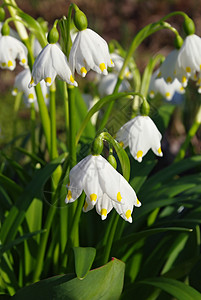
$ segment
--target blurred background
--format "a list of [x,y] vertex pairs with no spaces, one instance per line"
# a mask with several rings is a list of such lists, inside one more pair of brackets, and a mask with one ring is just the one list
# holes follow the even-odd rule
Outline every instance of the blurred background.
[[[186,1],[180,0],[153,0],[149,1],[143,0],[89,0],[79,0],[75,2],[83,12],[87,15],[88,21],[88,27],[94,30],[104,38],[108,42],[114,39],[118,41],[126,51],[129,46],[133,38],[139,30],[148,24],[157,21],[162,17],[171,12],[180,10],[185,12],[194,20],[196,27],[196,34],[201,36],[201,0],[190,0]],[[14,98],[11,94],[15,77],[22,68],[18,65],[14,72],[0,69],[0,149],[12,139],[13,131],[13,114]],[[67,14],[68,8],[71,2],[66,0],[16,0],[19,7],[25,12],[36,18],[43,17],[48,23],[49,29],[57,17],[58,19]],[[144,41],[137,51],[135,57],[138,66],[141,72],[142,72],[151,56],[160,53],[166,56],[173,48],[173,43],[174,37],[173,33],[167,30],[163,30],[156,33]],[[18,114],[17,131],[22,132],[29,129],[29,118],[30,120],[29,110],[23,104]],[[184,139],[185,131],[183,124],[179,120],[179,115],[176,115],[177,124],[169,128],[169,139],[174,141],[181,135],[181,140],[179,143]],[[173,17],[168,20],[182,35],[182,16]],[[195,88],[192,88],[190,102],[194,98],[200,97]],[[196,145],[196,152],[200,151],[199,139],[195,141]],[[59,104],[58,107],[58,131],[62,120],[59,116]],[[177,145],[175,150],[171,151],[177,151],[179,145]],[[186,122],[189,122],[189,118],[186,118]]]

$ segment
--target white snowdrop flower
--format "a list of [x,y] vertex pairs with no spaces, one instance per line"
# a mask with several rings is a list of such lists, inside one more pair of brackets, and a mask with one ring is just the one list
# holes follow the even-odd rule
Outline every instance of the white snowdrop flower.
[[161,144],[160,142],[162,138],[161,134],[158,130],[156,126],[149,116],[141,116],[141,115],[132,119],[121,127],[117,133],[116,139],[121,143],[124,148],[128,146],[131,153],[134,158],[140,162],[142,161],[142,159],[150,149],[158,156],[163,156],[161,148]]
[[179,49],[175,49],[174,50],[170,52],[160,67],[160,71],[157,76],[159,78],[163,78],[166,82],[166,83],[170,84],[177,78],[184,88],[185,87],[187,86],[189,76],[187,76],[186,72],[183,68],[179,67],[178,62]]
[[108,75],[107,68],[108,66],[111,67],[114,65],[110,57],[108,46],[105,40],[92,30],[87,28],[78,32],[72,46],[69,57],[69,62],[73,73],[73,75],[76,69],[77,73],[83,77],[85,77],[88,71],[91,69],[100,74]]
[[200,56],[201,50],[201,38],[195,34],[191,34],[186,37],[181,48],[179,50],[177,62],[178,62],[178,67],[182,69],[186,72],[187,76],[193,78],[196,72],[200,72],[201,70],[201,54]]
[[96,211],[100,214],[102,219],[105,219],[110,211],[114,207],[119,214],[123,218],[128,222],[132,222],[132,218],[131,216],[134,206],[139,207],[141,204],[137,198],[136,194],[132,188],[123,176],[114,169],[107,160],[100,155],[89,155],[78,163],[76,166],[71,169],[69,177],[70,177],[70,182],[68,186],[68,193],[65,202],[69,203],[73,202],[79,197],[83,190],[86,194],[86,201],[83,210],[86,212],[96,206]]
[[158,70],[154,72],[151,79],[149,89],[149,94],[150,98],[154,98],[156,94],[160,94],[168,100],[171,101],[174,95],[176,91],[177,92],[181,94],[185,93],[185,90],[181,83],[179,82],[177,78],[173,78],[173,79],[171,82],[167,83],[164,79],[164,78],[158,78],[159,70]]
[[[115,72],[119,73],[122,67],[124,62],[124,58],[119,55],[116,53],[111,53],[111,58],[114,64],[114,72]],[[124,73],[124,75],[127,79],[131,79],[133,77],[131,72],[130,71],[128,67],[126,67]]]
[[[113,73],[109,73],[105,78],[105,76],[101,78],[100,83],[99,81],[98,90],[101,98],[102,97],[112,94],[116,85],[118,79],[118,75]],[[118,92],[130,91],[131,87],[129,83],[125,78],[121,83],[119,87]]]
[[[14,85],[14,89],[12,90],[12,94],[13,96],[17,95],[18,92],[22,92],[24,93],[25,103],[29,103],[36,102],[37,99],[34,87],[28,88],[28,84],[30,80],[31,76],[31,73],[29,68],[26,69],[22,71],[16,76]],[[49,98],[49,90],[44,83],[45,82],[41,82],[41,87],[44,98],[46,103],[48,102]]]
[[68,84],[76,86],[78,85],[76,81],[75,81],[73,77],[66,57],[56,44],[49,44],[45,46],[37,57],[34,63],[32,73],[32,77],[28,87],[31,87],[37,85],[40,81],[44,79],[46,83],[47,86],[50,86],[53,82],[54,81],[56,76],[58,75],[60,79],[67,82]]
[[27,49],[22,42],[15,38],[11,36],[7,35],[4,35],[0,37],[0,67],[4,69],[14,70],[16,66],[16,59],[18,59],[20,64],[24,67],[27,67],[27,53],[28,53]]

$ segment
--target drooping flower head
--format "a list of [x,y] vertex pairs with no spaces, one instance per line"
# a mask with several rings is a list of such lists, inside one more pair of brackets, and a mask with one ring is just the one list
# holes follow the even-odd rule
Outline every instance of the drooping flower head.
[[[36,102],[37,99],[34,87],[28,88],[28,84],[30,80],[31,76],[31,73],[29,68],[27,68],[19,73],[15,78],[14,88],[12,92],[12,95],[16,96],[19,91],[20,91],[24,93],[25,102],[28,103]],[[49,91],[45,84],[44,85],[44,80],[41,84],[42,92],[46,103],[48,101],[49,97]]]
[[113,67],[114,65],[110,57],[108,46],[105,40],[92,30],[87,28],[78,32],[72,46],[69,57],[69,62],[73,73],[73,75],[76,69],[77,73],[83,77],[85,77],[88,71],[91,69],[100,74],[107,75],[107,67]]
[[50,86],[56,78],[57,74],[61,80],[68,82],[67,83],[72,85],[77,86],[77,82],[75,81],[73,77],[66,57],[56,44],[47,44],[43,49],[37,57],[34,63],[32,73],[32,78],[30,83],[29,86],[30,87],[37,85],[40,81],[44,79],[46,83],[47,86]]
[[28,53],[27,49],[22,42],[21,42],[17,39],[11,36],[7,35],[2,35],[0,38],[0,67],[4,69],[14,70],[16,66],[16,59],[18,59],[20,64],[24,67],[27,67],[27,53]]
[[69,177],[70,177],[70,182],[68,186],[68,193],[65,202],[69,203],[73,202],[79,197],[83,190],[86,194],[86,201],[83,210],[86,212],[96,206],[96,211],[100,214],[102,219],[106,219],[107,215],[111,210],[113,206],[123,219],[129,222],[132,222],[132,218],[131,216],[134,206],[140,206],[141,204],[137,198],[135,192],[123,176],[114,169],[107,160],[100,155],[89,155],[78,163],[76,166],[71,169]]
[[142,161],[142,159],[150,149],[158,156],[163,156],[161,148],[161,144],[160,142],[162,138],[161,134],[158,130],[156,126],[149,116],[143,116],[139,115],[128,122],[121,127],[117,133],[116,139],[122,144],[125,149],[128,145],[131,153],[134,158],[140,162]]
[[185,92],[185,90],[181,83],[179,82],[177,78],[173,78],[173,79],[171,82],[167,83],[167,81],[165,81],[163,77],[158,77],[159,71],[160,70],[158,70],[154,72],[151,78],[149,89],[149,94],[150,98],[156,97],[154,96],[159,93],[160,94],[166,99],[169,101],[172,100],[173,97],[176,92],[180,94],[184,94]]

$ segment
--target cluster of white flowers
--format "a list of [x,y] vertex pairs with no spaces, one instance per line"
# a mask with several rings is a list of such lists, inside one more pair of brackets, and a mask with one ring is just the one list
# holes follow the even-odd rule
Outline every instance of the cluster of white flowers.
[[171,100],[175,92],[180,93],[184,93],[189,79],[195,80],[198,87],[198,92],[201,93],[201,38],[195,34],[189,34],[185,39],[180,49],[175,49],[171,51],[162,64],[157,72],[153,74],[149,90],[150,96],[151,98],[157,93],[162,94],[167,100]]
[[95,206],[97,213],[101,216],[102,220],[106,219],[108,213],[114,208],[123,219],[129,222],[132,222],[132,218],[131,216],[134,206],[140,207],[141,204],[132,188],[122,175],[115,170],[110,164],[107,160],[100,155],[89,155],[78,163],[75,167],[71,169],[70,174],[70,182],[68,186],[68,194],[65,201],[69,203],[73,202],[79,197],[83,190],[86,194],[86,201],[82,211],[86,212],[90,210]]

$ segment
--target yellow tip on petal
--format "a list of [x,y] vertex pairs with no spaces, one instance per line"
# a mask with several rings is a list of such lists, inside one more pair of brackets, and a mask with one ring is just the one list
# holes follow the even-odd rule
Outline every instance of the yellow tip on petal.
[[67,198],[68,202],[72,197],[72,193],[69,189],[68,191]]
[[167,99],[171,97],[171,96],[170,92],[166,92],[165,95],[165,96]]
[[88,206],[88,205],[87,201],[85,201],[84,208],[85,212],[87,208]]
[[131,216],[131,210],[127,210],[125,214],[127,219],[129,219]]
[[82,67],[80,70],[80,71],[82,75],[86,75],[87,73],[87,71],[85,67]]
[[107,210],[104,208],[102,208],[101,211],[101,215],[103,216],[107,216]]
[[8,63],[8,67],[14,66],[13,65],[13,64],[11,60],[9,60]]
[[141,203],[137,197],[137,205],[140,205]]
[[45,80],[45,82],[51,84],[51,78],[50,77],[46,77]]
[[34,84],[34,80],[32,76],[30,83],[30,85]]
[[28,99],[34,99],[34,96],[31,92],[28,96]]
[[143,153],[143,151],[139,150],[137,153],[137,158],[138,158],[142,157]]
[[2,67],[6,67],[6,63],[4,62],[2,63],[1,64]]
[[122,197],[119,191],[117,194],[117,201],[121,202]]
[[149,94],[149,95],[152,99],[155,95],[155,93],[152,89]]
[[72,75],[70,76],[70,80],[73,84],[74,83],[74,79]]
[[99,66],[101,71],[103,72],[106,68],[105,63],[101,63]]
[[158,78],[161,77],[161,72],[159,72],[157,76]]
[[24,64],[26,63],[26,59],[24,58],[20,61]]
[[186,67],[186,71],[187,73],[191,73],[191,68],[190,67]]
[[186,83],[187,79],[184,75],[182,78],[182,83]]
[[17,94],[18,93],[18,89],[16,87],[13,91],[14,94]]
[[94,201],[95,203],[97,199],[97,195],[94,193],[90,195],[90,199],[92,203]]
[[161,154],[162,153],[161,146],[158,150],[158,153]]
[[119,144],[122,148],[124,145],[125,144],[121,141],[120,140]]
[[166,81],[168,82],[166,83],[171,83],[172,82],[172,78],[171,77],[167,77]]

